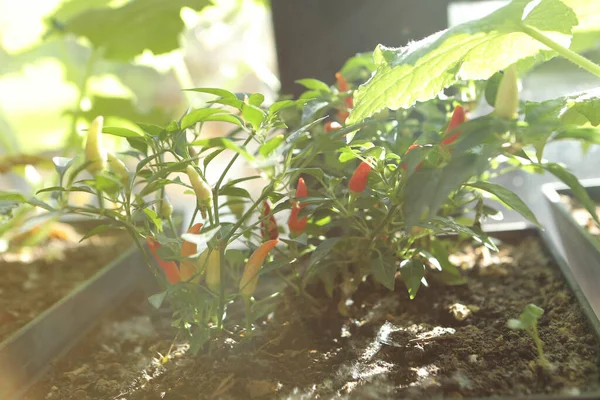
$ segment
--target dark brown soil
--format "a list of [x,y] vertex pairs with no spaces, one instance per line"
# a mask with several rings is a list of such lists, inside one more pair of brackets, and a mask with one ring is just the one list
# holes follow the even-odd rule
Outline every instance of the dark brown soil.
[[52,239],[37,247],[8,252],[0,254],[0,341],[6,338],[66,295],[108,263],[120,255],[132,243],[123,231],[111,231],[99,236],[94,236],[80,243],[79,238],[88,227],[82,227],[80,232],[74,234],[70,232],[60,239]]
[[[455,261],[468,266],[469,284],[462,286],[443,286],[430,279],[429,288],[421,288],[415,300],[409,300],[402,282],[398,279],[396,291],[392,292],[366,281],[354,297],[350,318],[339,315],[335,304],[319,296],[320,308],[316,313],[302,302],[290,297],[282,303],[277,314],[261,326],[262,333],[251,344],[234,335],[219,344],[211,353],[194,357],[185,353],[185,345],[175,347],[166,363],[160,360],[169,350],[173,333],[165,329],[169,318],[151,318],[141,310],[123,310],[109,318],[65,359],[57,364],[44,380],[25,397],[29,400],[48,399],[74,400],[99,399],[227,399],[398,398],[421,399],[527,395],[533,393],[578,393],[600,389],[599,343],[558,269],[545,254],[538,239],[531,236],[515,246],[503,245],[499,254],[491,254],[477,250],[455,256]],[[539,331],[551,369],[539,367],[533,341],[525,332],[508,330],[506,323],[509,318],[517,318],[527,303],[534,303],[546,310],[539,323]]]

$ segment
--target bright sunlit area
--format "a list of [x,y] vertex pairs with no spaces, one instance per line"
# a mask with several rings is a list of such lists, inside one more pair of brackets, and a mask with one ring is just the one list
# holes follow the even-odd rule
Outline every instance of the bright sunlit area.
[[0,400],[107,400],[500,399],[600,400],[600,0],[0,0]]

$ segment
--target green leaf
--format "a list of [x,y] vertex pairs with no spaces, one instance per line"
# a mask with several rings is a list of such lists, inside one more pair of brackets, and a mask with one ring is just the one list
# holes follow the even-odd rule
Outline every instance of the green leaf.
[[65,31],[88,39],[95,48],[102,49],[102,56],[108,59],[129,60],[142,53],[146,49],[155,54],[163,54],[179,48],[179,35],[185,26],[180,16],[182,7],[188,7],[198,11],[210,4],[209,0],[171,0],[166,2],[162,0],[130,0],[120,7],[114,8],[90,8],[76,15],[65,23]]
[[539,222],[533,213],[525,203],[513,192],[501,186],[487,182],[479,181],[481,182],[470,183],[466,185],[469,186],[474,187],[485,191],[495,196],[504,204],[510,208],[518,212],[530,221],[541,227]]
[[232,186],[227,186],[220,189],[219,190],[219,194],[220,196],[241,197],[250,199],[251,197],[247,190],[238,187]]
[[237,96],[233,93],[224,89],[214,88],[195,88],[191,89],[185,89],[183,90],[210,94],[218,96],[222,98],[230,98],[237,99]]
[[286,108],[292,107],[297,105],[296,101],[290,100],[283,100],[273,103],[269,108],[269,113],[272,115],[277,113],[282,110]]
[[600,96],[600,89],[594,89],[594,90],[565,98],[565,106],[560,112],[559,116],[565,123],[582,125],[588,122],[594,126],[598,126],[600,123]]
[[384,285],[388,289],[393,291],[395,287],[395,275],[397,268],[395,263],[393,259],[383,259],[381,253],[377,252],[375,258],[371,258],[371,272],[376,281]]
[[600,221],[596,212],[596,204],[589,196],[588,192],[581,184],[577,178],[566,169],[560,165],[555,163],[545,163],[543,164],[533,164],[532,166],[540,167],[549,172],[558,178],[568,186],[576,199],[585,207],[597,223],[600,223]]
[[217,149],[212,152],[204,158],[203,163],[204,168],[206,169],[211,162],[224,151],[227,149],[222,148],[218,148],[220,149]]
[[252,155],[245,150],[238,146],[230,140],[226,138],[220,137],[205,139],[198,140],[190,144],[195,146],[212,147],[219,147],[228,149],[233,151],[241,155],[252,163],[255,159]]
[[98,235],[105,232],[110,230],[119,229],[119,228],[113,225],[108,225],[104,224],[96,227],[86,232],[84,236],[81,238],[79,242],[81,242],[93,236]]
[[163,227],[162,226],[162,221],[155,211],[150,208],[144,208],[143,211],[148,217],[156,227],[158,232],[162,232]]
[[291,168],[286,171],[286,174],[305,174],[313,176],[319,180],[323,180],[324,174],[323,170],[320,168],[313,167],[315,168]]
[[102,130],[103,133],[109,134],[115,136],[127,138],[140,138],[144,136],[140,133],[127,128],[119,127],[104,127]]
[[400,272],[408,292],[411,300],[414,299],[419,289],[425,273],[425,266],[421,260],[416,259],[412,259],[403,261],[400,265]]
[[600,144],[600,131],[595,128],[577,128],[573,129],[566,129],[556,134],[552,139],[553,141],[560,140],[578,140],[584,143],[593,144]]
[[456,190],[470,178],[483,172],[488,165],[487,156],[479,154],[466,154],[453,158],[448,165],[440,169],[426,169],[413,173],[408,179],[404,191],[405,195],[402,207],[406,219],[405,223],[408,229],[418,222],[422,217],[426,220],[434,216],[442,205],[446,202],[449,195]]
[[259,93],[252,93],[248,98],[248,103],[253,106],[256,107],[260,107],[264,101],[265,99],[264,95],[263,95]]
[[480,243],[483,244],[491,250],[494,251],[498,251],[498,249],[494,242],[486,235],[482,232],[476,232],[475,230],[446,218],[437,216],[432,219],[432,224],[445,228],[449,229],[454,232],[461,233],[473,238]]
[[160,309],[160,308],[164,301],[167,295],[167,291],[166,291],[153,295],[148,298],[148,300],[152,306],[156,309]]
[[353,124],[361,121],[386,107],[393,109],[408,108],[418,101],[426,101],[435,97],[444,89],[461,80],[476,80],[487,79],[497,72],[524,58],[533,56],[546,49],[544,45],[523,32],[523,26],[527,25],[556,41],[567,45],[572,29],[578,22],[574,12],[559,0],[542,0],[523,18],[525,10],[531,0],[513,0],[512,2],[483,18],[462,24],[438,33],[399,49],[388,48],[380,45],[374,52],[374,58],[377,68],[374,76],[355,93],[355,107],[350,115],[348,123]]
[[160,126],[151,124],[138,123],[138,125],[143,131],[152,136],[158,136],[165,132],[164,128]]
[[329,106],[329,102],[318,99],[319,100],[314,100],[307,102],[304,106],[302,110],[301,124],[305,125],[311,122],[320,111]]
[[95,188],[102,192],[111,193],[119,190],[124,185],[119,180],[112,176],[105,173],[103,173],[95,176],[94,180],[92,181]]
[[434,275],[434,278],[436,278],[443,282],[444,284],[453,286],[456,285],[462,285],[467,283],[467,278],[461,274],[458,268],[449,261],[448,251],[441,240],[435,239],[431,242],[431,250],[433,255],[442,268],[441,272]]
[[520,315],[518,320],[516,319],[511,319],[507,322],[507,326],[511,329],[519,329],[526,330],[536,326],[539,319],[544,313],[544,310],[534,304],[528,304]]
[[342,238],[340,237],[334,237],[325,240],[319,244],[315,250],[313,251],[309,260],[308,267],[310,269],[316,264],[327,256],[335,246]]
[[52,18],[60,21],[64,21],[69,19],[72,17],[93,7],[97,8],[107,6],[112,0],[71,0],[69,1],[64,1],[60,4],[59,8],[54,11]]
[[330,92],[330,90],[329,86],[325,83],[319,80],[315,79],[308,78],[306,79],[300,79],[295,82],[299,84],[310,90],[313,90],[325,92]]
[[304,125],[289,135],[285,140],[286,148],[290,148],[299,140],[309,134],[310,129],[317,125],[327,117],[323,117],[305,125]]
[[250,123],[250,124],[255,131],[259,130],[262,123],[266,116],[266,113],[262,110],[254,105],[248,104],[236,98],[221,98],[210,102],[230,106],[240,110],[243,118]]
[[214,114],[205,118],[204,121],[205,122],[211,121],[224,122],[230,123],[236,125],[240,127],[244,127],[244,123],[243,122],[238,116],[231,114]]
[[559,123],[571,125],[583,125],[589,123],[594,126],[600,125],[600,89],[596,88],[591,90],[538,103],[530,102],[526,103],[526,121],[531,125],[542,122],[551,123],[555,124],[554,130],[562,126]]
[[[93,95],[91,98],[92,107],[81,115],[90,121],[99,115],[106,117],[116,117],[136,122],[141,121],[154,124],[162,125],[167,123],[169,118],[164,110],[154,107],[148,110],[141,110],[136,101],[132,98],[115,97],[98,95]],[[135,70],[129,73],[135,75]],[[127,78],[121,77],[121,81]]]
[[181,129],[185,129],[196,124],[196,123],[205,121],[207,117],[211,116],[215,114],[230,114],[226,110],[213,108],[205,108],[196,110],[195,110],[184,116],[181,121]]
[[28,198],[26,202],[31,205],[37,207],[44,209],[48,211],[54,211],[54,210],[51,206],[44,202],[34,197]]
[[268,156],[271,153],[276,149],[284,142],[285,138],[283,135],[277,135],[263,144],[259,149],[259,154],[264,157]]
[[8,201],[15,202],[23,203],[27,202],[27,201],[26,197],[19,193],[15,192],[10,192],[0,191],[0,200],[4,201]]

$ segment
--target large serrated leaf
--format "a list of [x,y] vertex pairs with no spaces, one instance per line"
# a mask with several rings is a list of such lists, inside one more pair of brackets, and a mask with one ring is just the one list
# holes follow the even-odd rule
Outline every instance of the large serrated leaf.
[[528,0],[513,0],[512,2],[483,18],[456,26],[399,49],[395,49],[379,46],[373,55],[378,68],[372,78],[355,92],[354,99],[355,107],[349,118],[348,124],[357,123],[387,107],[393,109],[408,108],[418,101],[425,101],[435,97],[442,90],[461,80],[474,80],[487,79],[499,70],[503,69],[522,59],[534,56],[547,47],[523,32],[524,25],[534,28],[555,41],[568,46],[572,29],[578,22],[575,13],[559,0],[541,0],[532,10],[526,9],[529,4],[535,5]]
[[198,11],[211,3],[209,0],[130,0],[120,7],[114,8],[91,8],[78,14],[66,21],[65,28],[66,32],[85,37],[97,48],[102,50],[103,57],[110,59],[129,60],[147,49],[156,54],[166,53],[179,47],[179,35],[184,28],[184,24],[180,16],[180,12],[183,7],[188,7]]

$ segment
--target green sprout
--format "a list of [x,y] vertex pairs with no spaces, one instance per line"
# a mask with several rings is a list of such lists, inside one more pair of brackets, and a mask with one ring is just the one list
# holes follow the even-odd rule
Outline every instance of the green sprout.
[[539,336],[537,327],[538,319],[544,314],[544,310],[534,304],[528,304],[520,315],[518,319],[512,319],[508,320],[507,325],[510,329],[516,329],[525,330],[532,338],[536,344],[539,360],[539,364],[544,367],[549,367],[550,363],[546,358],[543,349],[543,343]]

